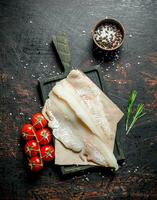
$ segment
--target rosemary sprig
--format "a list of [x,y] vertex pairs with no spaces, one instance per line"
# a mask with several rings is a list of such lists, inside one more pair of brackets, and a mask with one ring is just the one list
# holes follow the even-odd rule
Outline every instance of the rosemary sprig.
[[129,123],[131,115],[132,115],[133,109],[134,104],[137,96],[137,91],[136,90],[132,90],[129,101],[128,102],[127,110],[126,121],[126,127],[125,127],[127,132],[129,124]]
[[[135,90],[134,89],[131,93],[130,98],[128,102],[127,110],[126,119],[126,134],[127,136],[130,131],[134,126],[138,119],[139,119],[145,115],[146,113],[144,111],[144,104],[138,104],[136,111],[134,113],[133,110],[134,105],[137,95],[137,91]],[[131,120],[132,118],[132,122],[130,122]]]

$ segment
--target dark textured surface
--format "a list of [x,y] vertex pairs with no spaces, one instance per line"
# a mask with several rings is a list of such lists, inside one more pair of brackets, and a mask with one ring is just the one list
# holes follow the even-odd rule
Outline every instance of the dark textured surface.
[[[142,1],[128,0],[124,1],[110,0],[105,1],[101,0],[80,0],[76,1],[68,0],[49,0],[45,1],[39,0],[0,0],[0,71],[1,85],[0,92],[1,96],[0,101],[1,105],[0,160],[0,199],[17,199],[21,200],[26,199],[61,199],[65,200],[74,199],[94,200],[113,199],[157,199],[157,127],[157,45],[156,41],[157,25],[157,1],[152,0]],[[123,101],[127,100],[131,89],[134,88],[139,92],[138,100],[144,102],[147,109],[147,116],[140,121],[132,134],[126,137],[123,131],[123,123],[120,124],[119,131],[122,137],[121,141],[126,155],[126,165],[122,166],[116,174],[109,173],[105,170],[90,172],[85,175],[79,175],[75,177],[60,178],[58,169],[54,166],[49,165],[43,172],[38,175],[31,175],[27,170],[23,153],[19,146],[20,142],[19,132],[22,124],[27,121],[28,122],[33,113],[41,110],[41,103],[38,95],[37,84],[37,78],[59,73],[60,69],[51,47],[52,36],[55,32],[64,31],[69,35],[71,42],[73,66],[89,66],[95,64],[101,64],[101,69],[104,76],[104,80],[107,92],[112,99],[116,95]],[[104,56],[93,53],[90,32],[94,24],[106,16],[114,17],[123,23],[126,30],[126,36],[124,44],[119,55],[107,60]],[[119,100],[118,105],[123,108]]]

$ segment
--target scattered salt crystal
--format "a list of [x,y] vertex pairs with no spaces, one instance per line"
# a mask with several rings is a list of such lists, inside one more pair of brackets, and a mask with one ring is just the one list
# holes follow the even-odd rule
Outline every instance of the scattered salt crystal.
[[13,80],[14,78],[12,75],[11,79]]
[[42,65],[43,63],[44,62],[39,63]]
[[81,32],[86,33],[86,31],[84,30]]
[[107,71],[109,71],[108,67],[106,70]]
[[128,173],[130,173],[130,170],[128,170]]
[[22,116],[25,114],[22,112],[18,113]]
[[90,61],[93,63],[93,60]]
[[122,164],[123,166],[126,165],[126,162],[123,162]]
[[118,71],[118,69],[114,70],[117,71]]
[[89,182],[89,178],[87,177],[84,179],[88,182]]
[[42,106],[38,107],[41,109],[44,107]]
[[58,71],[57,74],[58,75],[59,75]]
[[138,169],[137,168],[133,171],[136,172],[137,172]]
[[52,71],[52,73],[55,73],[55,71]]
[[141,58],[141,56],[138,56],[138,58]]
[[19,148],[20,144],[20,143],[18,143],[17,145]]
[[129,37],[132,38],[132,34],[130,34]]
[[141,62],[136,63],[139,65],[140,63]]
[[101,172],[97,173],[100,175],[101,175]]
[[26,63],[26,66],[28,66],[28,63]]
[[53,68],[57,67],[55,66],[54,64]]
[[128,64],[127,62],[125,65],[126,68],[130,66],[129,62]]
[[44,65],[43,68],[47,68],[48,66],[49,65]]
[[31,76],[35,78],[35,75],[31,74],[33,75]]
[[16,100],[16,97],[14,97],[13,100]]
[[12,113],[9,113],[10,116],[12,116]]
[[48,46],[48,43],[46,43],[46,46]]
[[107,75],[108,79],[110,76],[111,75]]
[[104,178],[104,176],[101,177]]
[[23,62],[23,60],[20,61]]
[[31,21],[30,19],[30,23],[34,23]]
[[117,55],[116,53],[115,58],[118,59],[119,57],[118,53]]
[[28,67],[25,66],[22,68],[26,69]]

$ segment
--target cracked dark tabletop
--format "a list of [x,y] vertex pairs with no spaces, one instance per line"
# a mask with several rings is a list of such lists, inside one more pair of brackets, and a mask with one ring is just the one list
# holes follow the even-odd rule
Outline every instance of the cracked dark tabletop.
[[[142,1],[120,0],[85,0],[80,0],[76,1],[70,0],[49,0],[45,1],[39,0],[0,0],[0,95],[0,177],[0,199],[5,200],[31,200],[53,199],[60,200],[82,200],[125,199],[157,199],[157,39],[157,1],[151,0]],[[45,169],[39,175],[33,175],[27,170],[25,158],[21,147],[20,132],[22,124],[29,122],[32,115],[37,112],[41,111],[43,105],[40,99],[38,87],[38,80],[48,77],[60,74],[62,69],[52,48],[52,35],[60,31],[66,32],[70,40],[73,67],[83,69],[93,65],[100,64],[102,74],[103,74],[106,93],[124,112],[131,89],[136,89],[138,92],[138,102],[144,103],[146,109],[147,115],[141,119],[130,135],[126,136],[124,129],[124,118],[120,123],[117,131],[119,136],[121,145],[124,151],[126,159],[120,169],[115,173],[103,169],[91,170],[73,176],[61,177],[59,169],[52,164],[48,164]],[[116,19],[122,23],[125,28],[125,40],[123,46],[112,58],[108,59],[102,54],[96,54],[94,50],[91,35],[91,31],[96,22],[107,16]]]

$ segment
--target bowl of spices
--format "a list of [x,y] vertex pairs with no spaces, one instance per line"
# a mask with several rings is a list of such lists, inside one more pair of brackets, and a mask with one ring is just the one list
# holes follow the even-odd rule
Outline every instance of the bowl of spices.
[[125,35],[124,29],[120,22],[116,21],[118,20],[112,19],[106,18],[106,19],[99,21],[95,26],[92,32],[93,41],[100,49],[108,51],[112,51],[117,49],[122,45],[124,38],[124,33]]

